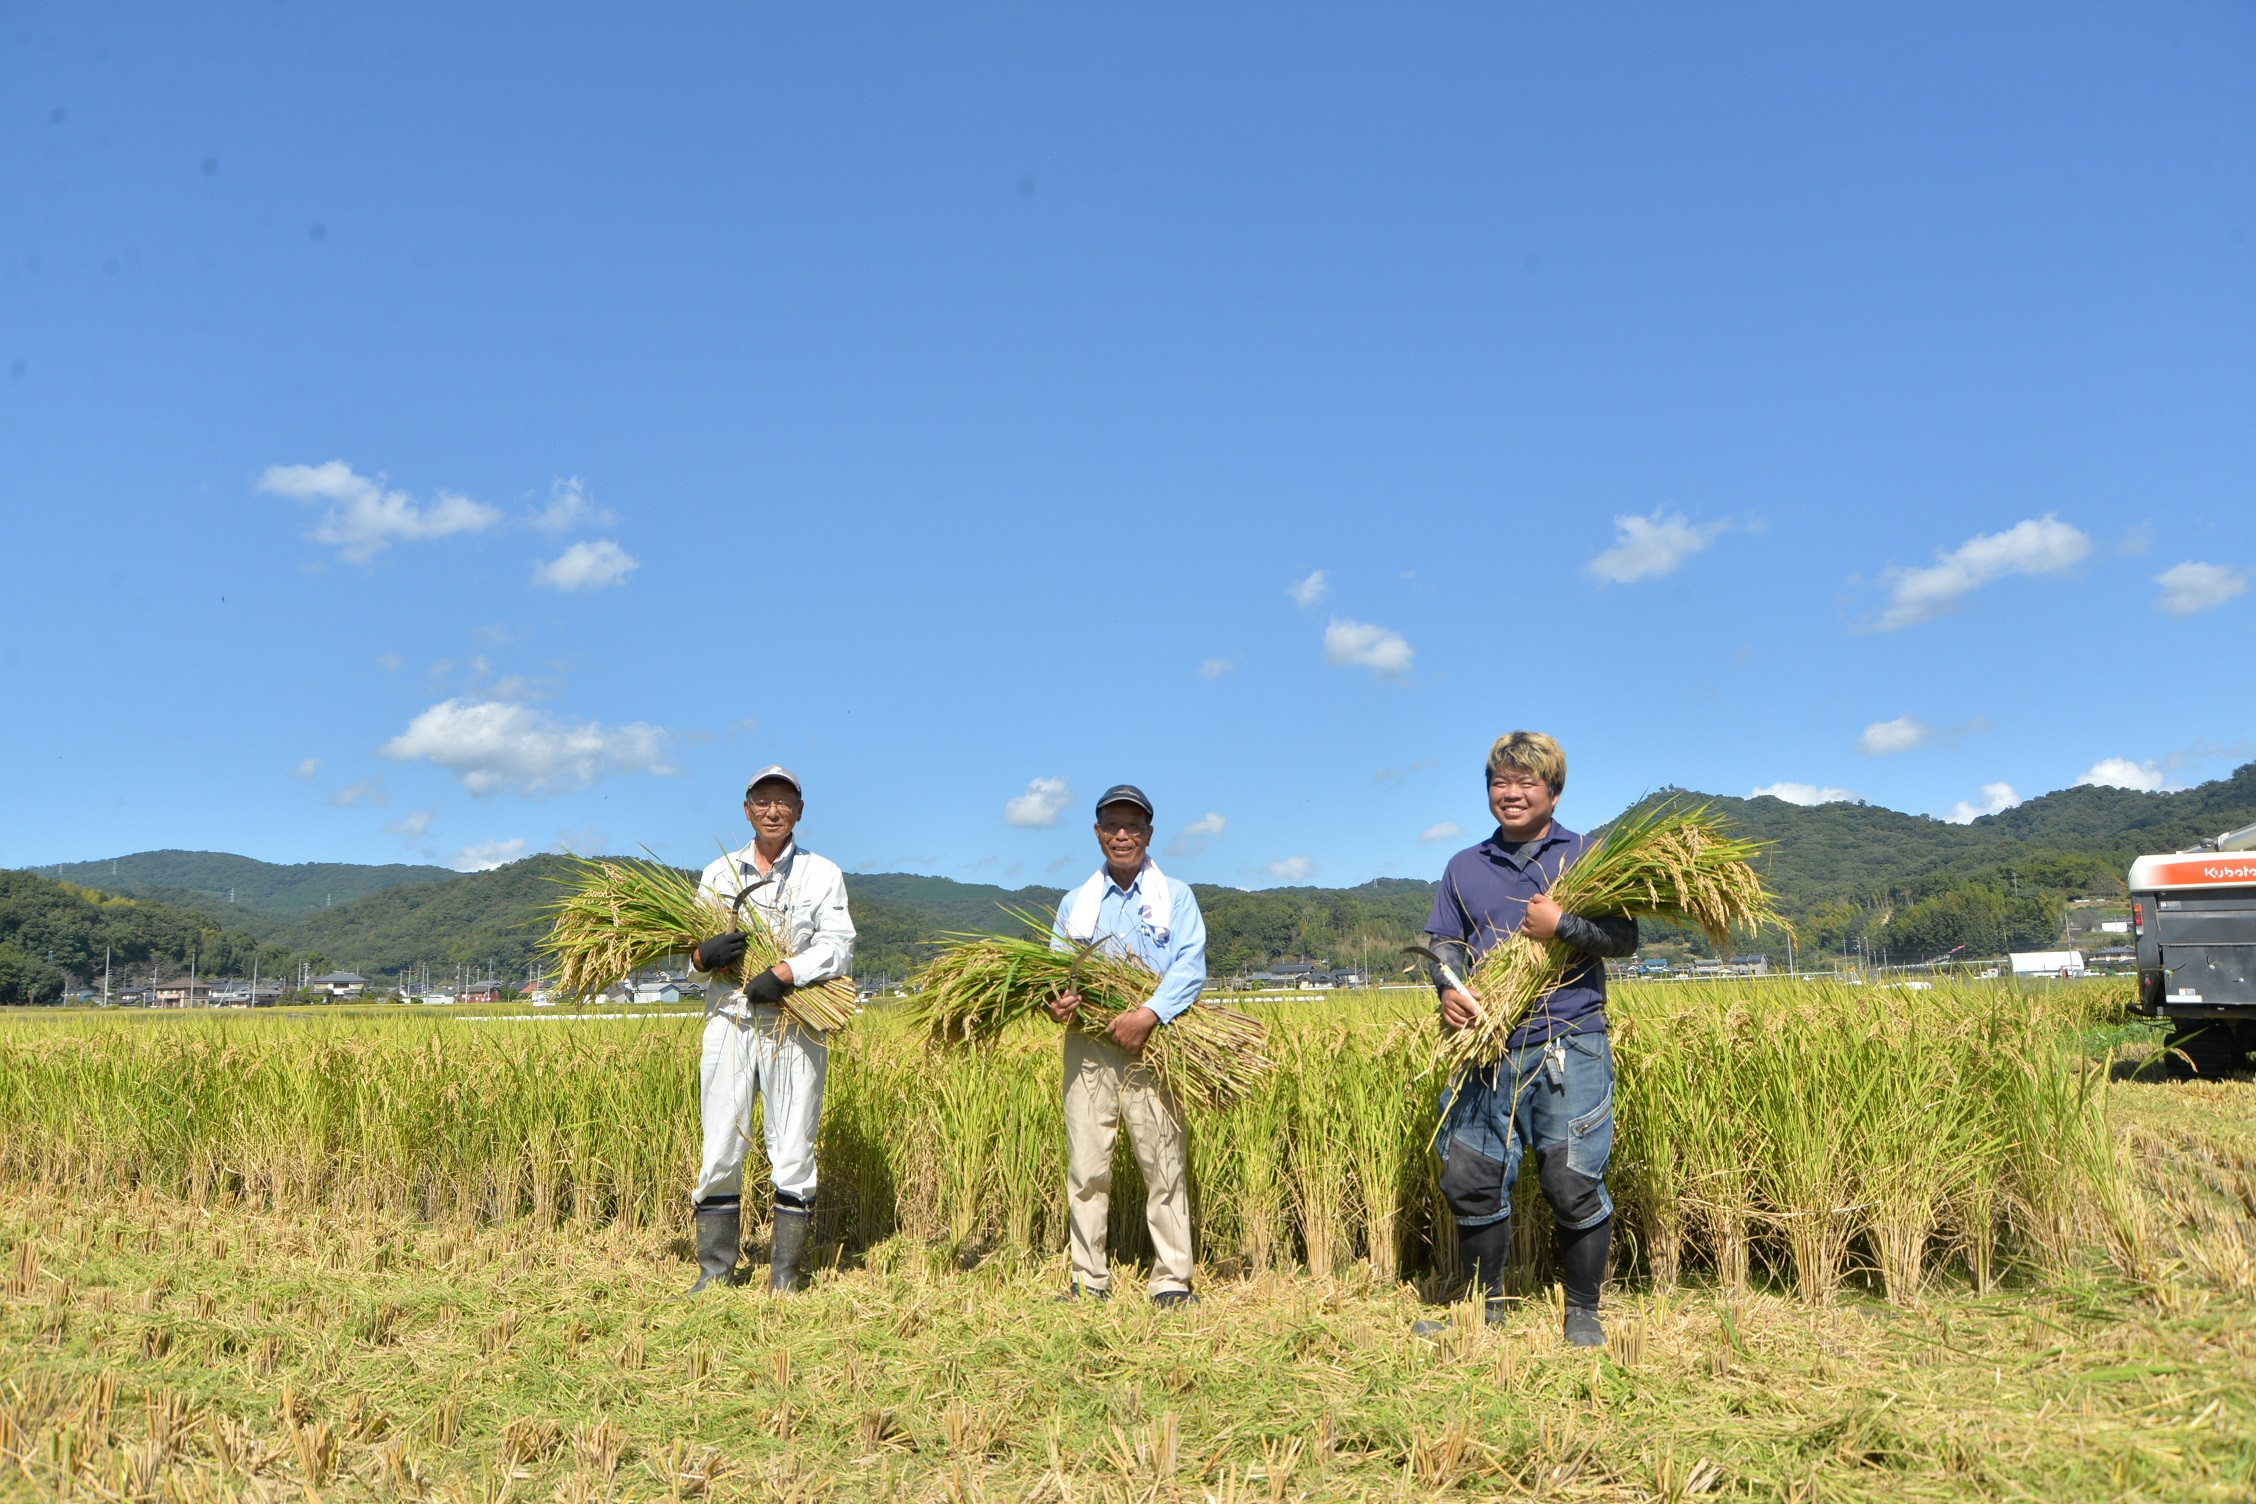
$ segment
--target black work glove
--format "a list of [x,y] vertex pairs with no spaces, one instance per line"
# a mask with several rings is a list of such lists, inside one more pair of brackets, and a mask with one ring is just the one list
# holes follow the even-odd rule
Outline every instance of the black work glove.
[[770,968],[761,972],[746,982],[743,988],[744,997],[752,1003],[773,1005],[779,1002],[791,988]]
[[709,973],[725,970],[742,958],[746,948],[746,936],[741,930],[733,930],[700,942],[693,951],[692,960],[696,970]]

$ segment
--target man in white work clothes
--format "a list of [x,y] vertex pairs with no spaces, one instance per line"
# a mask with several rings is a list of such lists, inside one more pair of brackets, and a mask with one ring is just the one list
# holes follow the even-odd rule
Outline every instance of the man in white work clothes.
[[1079,993],[1062,992],[1048,1005],[1052,1016],[1068,1025],[1064,1049],[1070,1243],[1075,1289],[1065,1297],[1109,1298],[1110,1284],[1107,1252],[1112,1163],[1119,1128],[1124,1120],[1147,1187],[1146,1215],[1155,1254],[1148,1289],[1156,1306],[1173,1307],[1196,1302],[1190,1288],[1193,1265],[1186,1134],[1180,1105],[1150,1075],[1138,1059],[1148,1039],[1194,1003],[1205,980],[1206,927],[1190,885],[1166,878],[1148,856],[1154,810],[1143,790],[1123,783],[1099,796],[1095,829],[1104,863],[1086,883],[1063,898],[1052,932],[1056,944],[1077,946],[1095,939],[1113,952],[1138,957],[1161,978],[1151,998],[1094,1033],[1078,1026]]
[[[828,1052],[821,1034],[789,1020],[777,1005],[790,990],[847,974],[855,938],[843,875],[837,864],[795,845],[794,832],[804,808],[800,780],[784,766],[770,765],[752,774],[743,809],[755,832],[752,843],[707,865],[700,880],[704,894],[755,912],[780,941],[786,958],[735,987],[724,978],[709,978],[700,1078],[703,1155],[693,1195],[700,1275],[690,1293],[734,1279],[740,1242],[742,1176],[754,1099],[763,1096],[765,1137],[775,1198],[768,1288],[779,1293],[792,1289],[808,1236],[817,1184],[815,1145]],[[692,965],[703,974],[724,970],[742,958],[746,937],[739,927],[701,941],[692,951]]]

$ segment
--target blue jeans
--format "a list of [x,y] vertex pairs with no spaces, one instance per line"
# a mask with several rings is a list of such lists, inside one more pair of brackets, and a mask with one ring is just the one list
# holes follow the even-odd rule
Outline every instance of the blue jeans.
[[1529,1147],[1542,1152],[1539,1182],[1561,1228],[1572,1231],[1594,1226],[1612,1214],[1613,1204],[1604,1182],[1613,1138],[1613,1066],[1607,1032],[1600,1030],[1558,1036],[1551,1042],[1508,1051],[1495,1065],[1464,1072],[1441,1095],[1441,1121],[1433,1145],[1443,1161],[1439,1189],[1461,1229],[1488,1226],[1507,1218],[1521,1159]]

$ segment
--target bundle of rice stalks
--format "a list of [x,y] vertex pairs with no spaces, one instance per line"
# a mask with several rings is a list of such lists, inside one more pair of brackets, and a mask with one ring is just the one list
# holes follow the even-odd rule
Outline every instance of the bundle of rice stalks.
[[[587,1000],[623,977],[672,956],[687,955],[699,941],[735,928],[744,931],[747,949],[738,964],[714,976],[734,987],[785,958],[783,947],[753,903],[743,900],[733,907],[702,892],[696,878],[653,860],[572,858],[579,871],[566,896],[546,908],[553,922],[539,949],[557,962],[559,989],[573,1000]],[[789,990],[779,1006],[797,1022],[824,1033],[840,1028],[858,1012],[853,981],[843,977]]]
[[[1685,807],[1672,798],[1625,813],[1559,877],[1550,894],[1565,912],[1591,917],[1618,916],[1653,919],[1702,931],[1719,949],[1728,947],[1732,930],[1786,924],[1751,863],[1764,844],[1735,836],[1706,803]],[[1472,1025],[1441,1038],[1441,1064],[1450,1068],[1484,1064],[1501,1057],[1508,1036],[1557,989],[1581,955],[1556,939],[1538,941],[1516,931],[1486,953],[1467,980],[1480,1005],[1480,1015]]]
[[[1077,991],[1081,995],[1080,1027],[1098,1033],[1121,1014],[1143,1005],[1158,987],[1159,977],[1138,959],[1094,942],[1063,949],[1052,942],[1047,918],[1010,909],[1030,932],[1022,936],[958,935],[922,973],[907,1012],[936,1045],[988,1047],[1018,1020],[1047,1015],[1046,1004],[1062,992]],[[1264,1024],[1248,1015],[1210,1003],[1199,1002],[1150,1033],[1140,1057],[1154,1078],[1187,1107],[1208,1111],[1227,1110],[1270,1070]]]

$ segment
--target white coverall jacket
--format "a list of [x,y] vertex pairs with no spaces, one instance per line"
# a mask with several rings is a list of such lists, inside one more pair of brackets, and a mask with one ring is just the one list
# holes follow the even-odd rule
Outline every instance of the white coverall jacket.
[[[754,1098],[765,1095],[764,1134],[778,1204],[811,1208],[817,1181],[814,1149],[828,1052],[820,1034],[792,1023],[773,1005],[751,1005],[739,988],[713,977],[708,986],[700,1077],[703,1153],[693,1199],[701,1204],[739,1197]],[[726,904],[749,888],[741,926],[749,930],[764,921],[780,939],[797,986],[847,975],[855,937],[843,874],[834,862],[792,844],[765,875],[759,871],[751,843],[704,868],[700,889]]]

